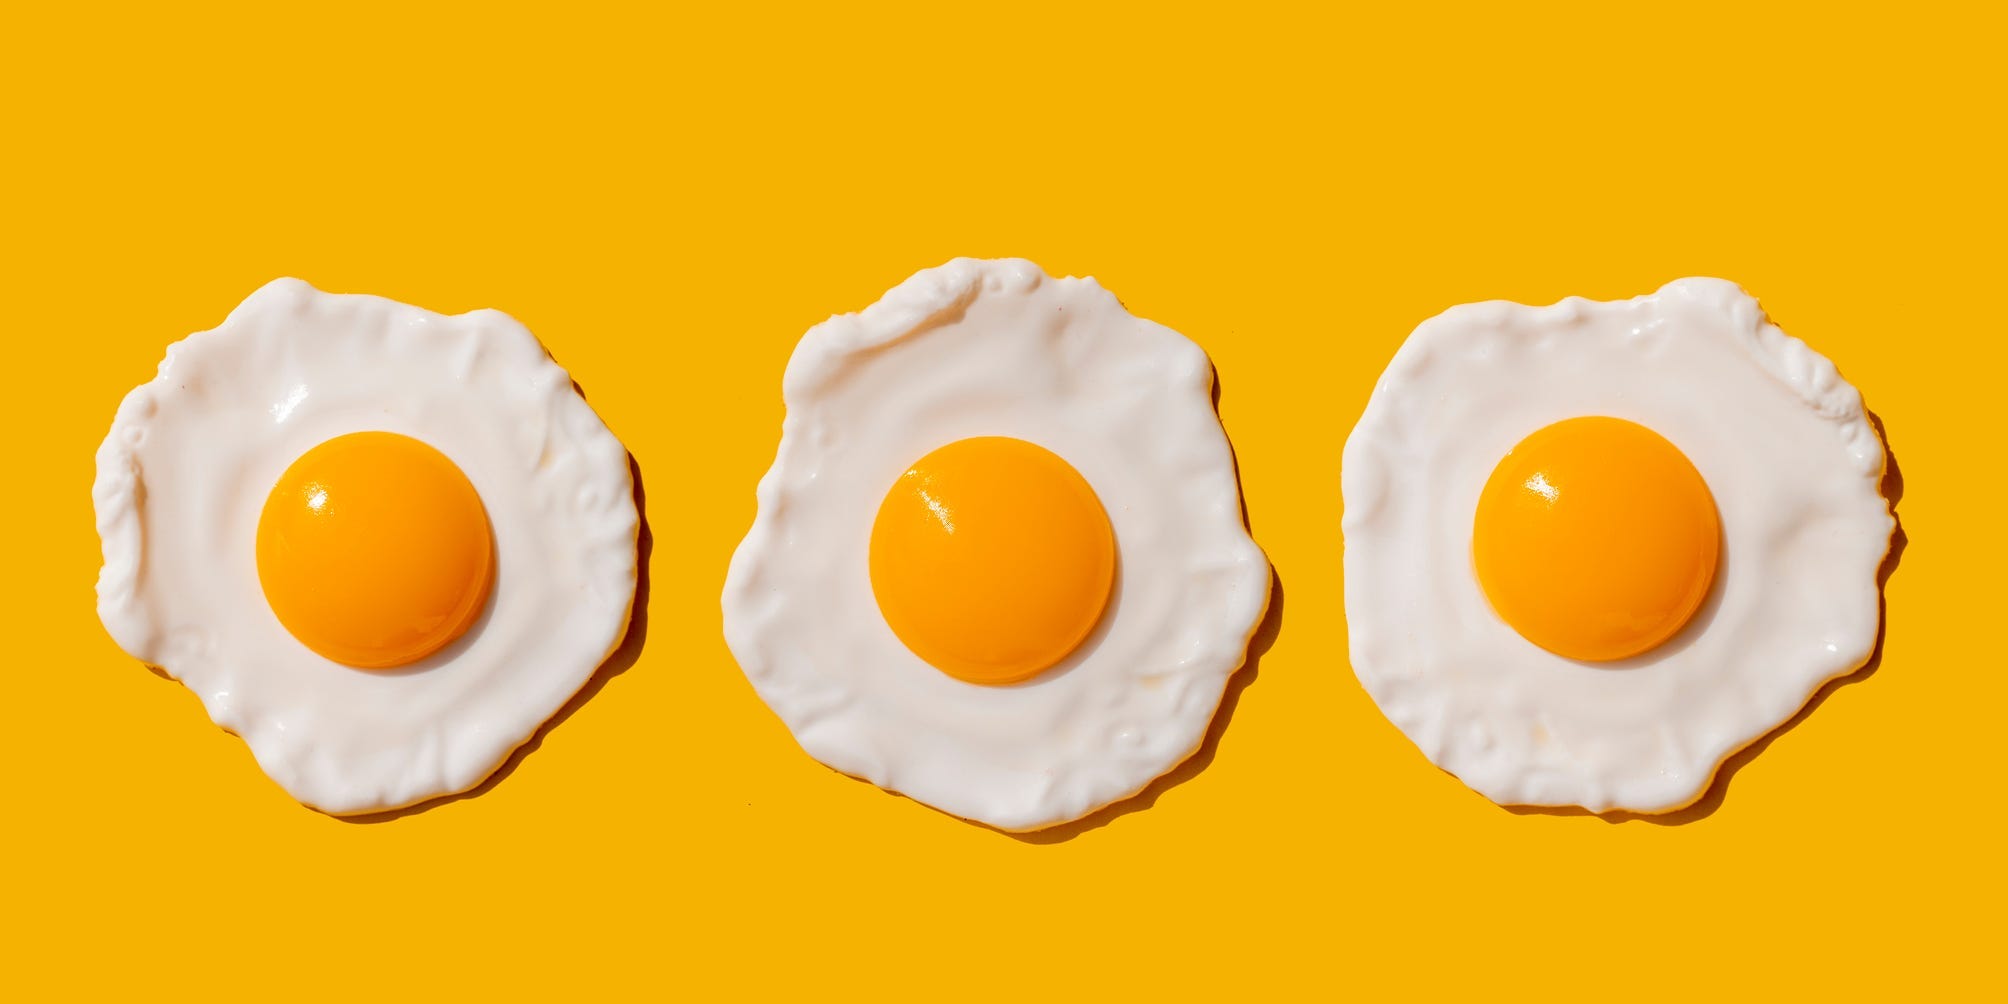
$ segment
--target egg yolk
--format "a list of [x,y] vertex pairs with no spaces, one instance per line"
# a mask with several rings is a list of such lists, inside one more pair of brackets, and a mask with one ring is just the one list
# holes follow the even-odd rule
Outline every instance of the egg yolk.
[[916,655],[951,677],[974,684],[1001,685],[1023,681],[1053,666],[1080,645],[1102,616],[1112,588],[1116,555],[1111,523],[1091,487],[1069,463],[1042,447],[1010,437],[978,437],[953,442],[926,455],[898,478],[879,508],[869,547],[870,578],[879,609],[896,636]]
[[486,603],[495,563],[487,514],[472,484],[450,458],[416,439],[388,432],[360,432],[331,439],[306,452],[285,471],[267,498],[257,530],[256,551],[259,579],[269,604],[283,626],[305,646],[328,659],[354,667],[380,669],[407,665],[438,650],[464,633]]
[[1668,440],[1638,424],[1610,417],[1582,417],[1552,424],[1523,439],[1497,466],[1484,488],[1476,512],[1473,547],[1477,578],[1495,611],[1527,640],[1560,656],[1587,661],[1615,660],[1648,651],[1677,633],[1702,603],[1715,576],[1720,548],[1719,518],[1709,489],[1689,460]]

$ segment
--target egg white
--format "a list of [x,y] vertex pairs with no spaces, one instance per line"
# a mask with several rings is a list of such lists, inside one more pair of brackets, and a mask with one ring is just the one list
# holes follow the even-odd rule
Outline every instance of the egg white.
[[[1171,329],[1134,317],[1092,279],[1050,279],[1030,262],[960,259],[916,274],[860,313],[833,317],[803,336],[784,375],[785,422],[776,461],[758,486],[758,516],[731,563],[722,599],[727,643],[753,685],[809,754],[829,766],[961,817],[1009,830],[1033,829],[1071,820],[1137,791],[1195,751],[1267,605],[1269,563],[1243,527],[1233,455],[1211,402],[1212,368],[1203,350]],[[960,682],[931,667],[904,647],[881,617],[869,581],[867,549],[877,507],[902,471],[935,447],[973,436],[1011,436],[1051,449],[1081,472],[1109,514],[1118,550],[1117,582],[1103,619],[1085,643],[1058,666],[1019,686],[989,687]]]
[[[447,316],[373,296],[325,294],[297,280],[280,279],[253,293],[218,327],[171,344],[155,378],[126,395],[98,454],[93,494],[104,559],[98,585],[99,616],[119,647],[188,685],[217,724],[243,737],[266,774],[302,803],[338,815],[396,808],[476,786],[584,685],[625,634],[636,587],[637,513],[627,453],[526,328],[495,310]],[[494,538],[496,569],[487,608],[465,636],[406,668],[370,672],[333,663],[301,645],[277,620],[259,587],[254,536],[265,498],[284,470],[306,450],[340,434],[367,430],[395,431],[426,442],[455,461],[482,497]]]
[[[1345,448],[1343,463],[1346,604],[1353,670],[1384,713],[1428,758],[1495,802],[1657,812],[1678,808],[1703,795],[1722,760],[1792,717],[1822,683],[1864,665],[1880,629],[1878,574],[1895,522],[1879,489],[1886,455],[1855,391],[1829,361],[1767,322],[1757,302],[1728,281],[1696,278],[1672,282],[1654,294],[1608,304],[1572,298],[1544,308],[1497,302],[1458,306],[1420,325],[1391,360]],[[1553,422],[1589,414],[1629,419],[1656,431],[1684,452],[1711,488],[1721,519],[1724,549],[1711,594],[1692,620],[1667,643],[1629,660],[1596,664],[1563,659],[1524,640],[1492,610],[1472,569],[1473,521],[1481,490],[1495,466],[1521,438]]]

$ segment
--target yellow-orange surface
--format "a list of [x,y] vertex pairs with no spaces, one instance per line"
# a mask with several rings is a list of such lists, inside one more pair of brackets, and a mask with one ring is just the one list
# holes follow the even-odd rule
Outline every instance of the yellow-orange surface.
[[[1503,999],[1621,992],[1650,999],[1943,996],[1998,978],[2004,814],[1996,794],[2008,697],[2000,638],[2004,214],[2000,16],[1932,3],[1767,14],[1750,4],[1583,5],[1532,12],[1401,5],[1310,15],[1288,7],[932,3],[874,12],[717,4],[652,13],[573,3],[530,17],[495,5],[257,4],[216,11],[35,6],[0,17],[0,291],[5,308],[6,705],[0,999],[213,994],[301,999],[872,998],[1234,1000],[1307,996]],[[1348,669],[1341,572],[1339,451],[1382,366],[1414,323],[1463,300],[1630,297],[1690,273],[1736,279],[1861,388],[1894,449],[1907,544],[1887,586],[1887,639],[1874,672],[1838,688],[1672,823],[1504,811],[1436,770],[1377,712]],[[1138,313],[1189,334],[1213,355],[1253,526],[1281,581],[1260,650],[1199,759],[1120,810],[1029,840],[976,827],[831,773],[802,754],[736,669],[720,637],[719,587],[779,435],[781,370],[799,333],[832,312],[860,308],[916,269],[960,255],[1030,257],[1055,274],[1094,274]],[[151,376],[164,348],[280,274],[451,312],[495,306],[536,331],[637,458],[653,540],[640,651],[484,794],[381,820],[344,822],[299,807],[183,691],[122,655],[96,622],[91,458],[122,394]]]

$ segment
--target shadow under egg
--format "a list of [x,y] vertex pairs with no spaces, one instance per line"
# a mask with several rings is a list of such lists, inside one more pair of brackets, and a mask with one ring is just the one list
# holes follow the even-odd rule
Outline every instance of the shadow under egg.
[[1201,774],[1213,761],[1243,693],[1259,679],[1261,658],[1273,647],[1281,631],[1285,594],[1281,578],[1272,562],[1268,609],[1250,638],[1244,662],[1229,677],[1218,704],[1199,745],[1187,757],[1139,791],[1071,821],[1032,831],[1006,831],[978,823],[1023,843],[1039,845],[1061,844],[1132,813],[1148,809],[1167,791]]
[[[483,795],[513,774],[525,758],[539,749],[547,736],[605,688],[609,682],[631,669],[638,661],[646,645],[649,622],[650,572],[653,538],[646,507],[646,492],[640,466],[630,451],[628,461],[638,522],[636,545],[636,587],[626,629],[621,640],[577,692],[570,697],[523,742],[508,753],[480,782],[466,790],[434,796],[407,806],[356,814],[331,815],[342,822],[367,825],[383,823],[426,812],[446,804]],[[485,624],[493,605],[493,590],[487,609],[463,637],[435,655],[444,661]],[[422,673],[432,661],[432,656],[408,669]]]
[[[1282,578],[1273,561],[1269,562],[1268,604],[1248,640],[1243,661],[1229,676],[1202,739],[1190,754],[1136,792],[1112,802],[1074,820],[1032,831],[1009,831],[977,823],[1026,844],[1049,845],[1065,843],[1127,815],[1152,807],[1162,794],[1202,773],[1213,761],[1243,693],[1259,679],[1261,658],[1274,646],[1280,634],[1284,614],[1285,592]],[[1226,437],[1242,528],[1253,539],[1253,530],[1232,437]],[[1217,370],[1208,359],[1212,372],[1209,399],[1217,420],[1226,429],[1219,410],[1224,390]],[[1118,596],[1112,596],[1110,609],[1090,640],[1097,640],[1112,617]],[[1118,563],[1117,584],[1121,582],[1121,567]]]
[[1626,810],[1593,811],[1577,806],[1502,806],[1516,815],[1594,816],[1610,824],[1636,821],[1663,826],[1679,826],[1707,818],[1720,809],[1733,778],[1787,732],[1801,724],[1840,689],[1871,679],[1882,665],[1889,624],[1886,591],[1908,545],[1908,535],[1897,508],[1904,495],[1904,478],[1881,417],[1865,408],[1865,415],[1884,447],[1884,471],[1878,489],[1885,500],[1893,522],[1889,546],[1877,572],[1877,634],[1869,656],[1859,667],[1824,681],[1792,716],[1770,731],[1730,753],[1719,762],[1708,785],[1697,798],[1686,805],[1661,813],[1645,813]]

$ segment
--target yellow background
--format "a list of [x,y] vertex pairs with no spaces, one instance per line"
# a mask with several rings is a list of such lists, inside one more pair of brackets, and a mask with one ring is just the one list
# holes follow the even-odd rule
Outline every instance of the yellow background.
[[[2003,252],[2001,24],[1926,3],[1763,16],[1741,3],[1492,14],[1414,6],[1315,16],[1243,2],[1206,12],[938,2],[880,14],[719,5],[651,15],[575,2],[539,16],[268,3],[227,12],[11,11],[0,26],[0,282],[5,308],[7,727],[0,993],[172,990],[325,998],[649,993],[1242,999],[1247,993],[1776,996],[1950,991],[1990,973],[2002,933],[2000,742],[2008,712],[1999,634]],[[1834,358],[1884,420],[1908,488],[1899,511],[1912,542],[1890,582],[1884,660],[1754,757],[1681,825],[1502,811],[1433,768],[1376,712],[1347,667],[1340,567],[1339,450],[1383,363],[1416,322],[1458,301],[1629,296],[1696,272],[1743,282],[1785,328]],[[829,772],[803,755],[739,674],[720,638],[719,587],[778,437],[780,371],[798,335],[831,312],[861,308],[912,271],[960,255],[1031,257],[1055,274],[1095,274],[1135,311],[1187,333],[1214,356],[1253,524],[1284,584],[1280,624],[1201,769],[1056,840],[1021,840],[959,821]],[[294,805],[186,693],[118,652],[94,618],[93,452],[123,392],[150,376],[164,348],[279,274],[452,311],[497,306],[537,332],[640,461],[654,541],[645,649],[486,794],[381,823],[340,822]]]

